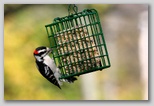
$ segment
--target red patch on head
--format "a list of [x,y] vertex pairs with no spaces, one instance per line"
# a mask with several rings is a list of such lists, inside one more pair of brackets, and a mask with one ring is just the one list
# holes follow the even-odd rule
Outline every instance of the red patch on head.
[[36,50],[35,49],[34,54],[38,54],[38,51]]

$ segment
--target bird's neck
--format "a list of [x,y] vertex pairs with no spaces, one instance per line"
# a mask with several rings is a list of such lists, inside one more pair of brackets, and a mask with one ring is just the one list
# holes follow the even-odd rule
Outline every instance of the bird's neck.
[[40,62],[44,61],[43,60],[43,58],[39,56],[35,56],[36,60]]

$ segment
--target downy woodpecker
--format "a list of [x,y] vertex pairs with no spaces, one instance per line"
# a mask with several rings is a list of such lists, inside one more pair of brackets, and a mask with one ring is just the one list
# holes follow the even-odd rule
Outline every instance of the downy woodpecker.
[[53,51],[49,48],[44,46],[39,46],[41,47],[37,47],[34,51],[33,53],[36,60],[36,65],[40,73],[49,81],[60,88],[61,89],[60,85],[62,85],[62,81],[71,83],[75,81],[76,80],[78,80],[74,77],[72,77],[68,79],[64,79],[60,80],[59,77],[60,79],[61,75],[59,68],[56,66],[54,61],[53,58],[50,58],[49,53],[50,53]]

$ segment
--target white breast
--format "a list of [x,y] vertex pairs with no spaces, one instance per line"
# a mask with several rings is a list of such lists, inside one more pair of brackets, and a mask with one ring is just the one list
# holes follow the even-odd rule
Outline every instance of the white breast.
[[44,61],[45,59],[44,63],[49,66],[52,71],[53,71],[54,75],[56,78],[60,86],[61,84],[62,86],[62,83],[59,79],[61,76],[59,68],[58,69],[53,59],[51,59],[48,55],[44,57]]
[[53,59],[51,59],[48,55],[44,57],[44,63],[49,66],[51,70],[55,73],[56,72],[56,68],[57,68]]

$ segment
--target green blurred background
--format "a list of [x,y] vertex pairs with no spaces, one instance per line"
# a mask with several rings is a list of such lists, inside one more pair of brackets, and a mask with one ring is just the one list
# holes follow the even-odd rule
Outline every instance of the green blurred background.
[[33,56],[33,52],[35,48],[42,45],[49,46],[45,25],[52,23],[53,19],[57,17],[62,17],[68,15],[68,4],[5,4],[4,7],[4,99],[7,100],[140,100],[144,99],[144,91],[145,85],[142,84],[142,80],[140,68],[140,62],[139,58],[138,47],[139,35],[140,33],[137,27],[138,23],[138,17],[141,12],[147,9],[146,5],[137,5],[129,4],[131,5],[117,4],[113,5],[109,4],[77,4],[79,12],[86,8],[94,8],[98,11],[101,21],[106,41],[109,54],[111,61],[111,68],[105,69],[103,71],[99,71],[91,73],[78,77],[78,79],[75,83],[71,84],[65,83],[62,86],[62,90],[59,89],[44,78],[41,75],[38,71],[35,65],[35,60]]

